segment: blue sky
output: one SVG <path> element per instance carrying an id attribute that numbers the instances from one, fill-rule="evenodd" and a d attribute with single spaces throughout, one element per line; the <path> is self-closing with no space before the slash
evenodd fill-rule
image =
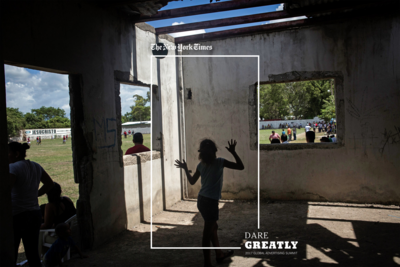
<path id="1" fill-rule="evenodd" d="M 42 106 L 50 106 L 64 109 L 69 118 L 70 114 L 68 80 L 68 75 L 63 75 L 40 71 L 31 69 L 5 65 L 6 90 L 7 106 L 16 108 L 25 113 Z M 283 4 L 251 8 L 185 17 L 149 22 L 154 28 L 174 25 L 226 18 L 278 11 L 283 9 Z M 133 94 L 139 94 L 146 98 L 147 88 L 121 84 L 121 99 L 122 115 L 130 110 L 130 107 L 133 103 Z M 284 19 L 265 22 L 261 22 L 209 29 L 203 29 L 187 32 L 170 34 L 175 37 L 177 37 L 236 28 L 252 26 L 298 19 L 303 17 Z M 186 0 L 171 2 L 161 10 L 171 9 L 206 4 L 210 4 L 209 0 Z"/>
<path id="2" fill-rule="evenodd" d="M 64 75 L 13 66 L 5 65 L 6 95 L 6 101 L 7 107 L 17 108 L 24 113 L 31 112 L 31 109 L 36 109 L 41 107 L 41 106 L 61 108 L 65 110 L 67 117 L 70 117 L 69 93 L 68 80 L 68 75 Z M 147 97 L 148 88 L 121 84 L 120 91 L 122 115 L 130 110 L 130 107 L 133 103 L 133 95 L 136 94 Z"/>

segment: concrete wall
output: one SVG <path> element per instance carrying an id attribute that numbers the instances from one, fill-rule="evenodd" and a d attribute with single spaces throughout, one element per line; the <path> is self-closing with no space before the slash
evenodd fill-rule
<path id="1" fill-rule="evenodd" d="M 400 201 L 400 132 L 399 128 L 400 107 L 400 72 L 400 16 L 395 17 L 378 17 L 329 25 L 315 26 L 307 28 L 203 42 L 202 45 L 212 45 L 213 51 L 196 53 L 220 55 L 260 55 L 260 80 L 269 82 L 269 76 L 296 71 L 335 71 L 343 74 L 345 124 L 343 146 L 333 149 L 302 149 L 279 151 L 260 151 L 260 169 L 261 193 L 263 198 L 290 200 L 295 199 L 326 201 L 371 202 L 387 203 Z M 219 156 L 229 158 L 223 147 L 226 143 L 226 139 L 234 138 L 238 140 L 238 153 L 243 160 L 246 169 L 242 171 L 225 171 L 224 177 L 223 198 L 256 198 L 257 180 L 257 152 L 249 149 L 249 122 L 247 105 L 249 86 L 257 81 L 257 60 L 247 59 L 200 59 L 184 58 L 183 63 L 184 83 L 186 88 L 192 88 L 193 100 L 185 100 L 186 120 L 187 159 L 192 170 L 197 166 L 197 148 L 200 138 L 211 137 L 216 141 L 222 151 Z M 199 184 L 189 190 L 190 196 L 195 197 L 199 188 Z M 195 51 L 185 51 L 186 55 L 195 54 Z"/>
<path id="2" fill-rule="evenodd" d="M 152 198 L 153 204 L 152 215 L 157 214 L 163 210 L 163 191 L 162 187 L 161 166 L 160 152 L 145 152 L 141 153 L 124 156 L 124 186 L 127 214 L 127 228 L 132 229 L 139 224 L 141 220 L 150 221 L 150 204 Z M 151 185 L 151 169 L 152 171 L 152 196 L 150 191 Z M 151 153 L 153 153 L 152 158 L 152 170 L 151 167 Z"/>
<path id="3" fill-rule="evenodd" d="M 160 60 L 160 79 L 161 83 L 160 90 L 162 91 L 161 96 L 162 107 L 163 143 L 163 163 L 166 199 L 166 209 L 178 201 L 182 199 L 181 190 L 181 178 L 180 171 L 174 166 L 175 160 L 180 158 L 180 139 L 179 132 L 178 109 L 178 90 L 176 58 L 174 57 L 167 57 Z M 176 45 L 173 42 L 173 38 L 167 35 L 160 36 L 160 41 L 170 46 Z M 169 51 L 169 55 L 174 55 L 176 51 Z"/>
<path id="4" fill-rule="evenodd" d="M 125 229 L 126 219 L 123 166 L 117 131 L 121 122 L 117 120 L 119 98 L 114 89 L 114 70 L 133 72 L 132 59 L 137 54 L 134 49 L 135 35 L 135 27 L 119 13 L 81 2 L 63 2 L 33 1 L 28 3 L 7 2 L 4 8 L 4 19 L 8 22 L 4 25 L 5 47 L 5 63 L 62 73 L 78 75 L 75 84 L 70 77 L 71 101 L 77 105 L 71 105 L 72 119 L 76 121 L 72 125 L 72 130 L 78 127 L 82 134 L 73 138 L 75 178 L 80 182 L 80 198 L 78 202 L 78 220 L 87 226 L 83 232 L 84 247 L 95 246 Z M 79 152 L 76 147 L 79 141 L 81 146 L 89 148 L 83 153 Z"/>
<path id="5" fill-rule="evenodd" d="M 78 201 L 78 219 L 82 236 L 83 248 L 90 248 L 98 245 L 126 228 L 127 220 L 125 197 L 125 183 L 122 152 L 120 147 L 121 141 L 119 82 L 126 82 L 141 85 L 150 85 L 150 73 L 153 73 L 153 84 L 158 85 L 159 81 L 157 64 L 153 64 L 153 72 L 150 71 L 150 44 L 156 41 L 153 27 L 147 29 L 143 25 L 135 26 L 130 19 L 115 10 L 103 8 L 95 4 L 80 2 L 62 2 L 34 1 L 22 4 L 10 1 L 3 5 L 4 16 L 3 33 L 5 63 L 13 65 L 66 74 L 70 74 L 71 118 L 72 122 L 74 170 L 75 179 L 80 185 L 80 197 Z M 156 85 L 153 89 L 153 117 L 157 118 L 157 122 L 153 124 L 153 129 L 158 132 L 152 136 L 157 140 L 155 148 L 161 149 L 162 126 L 161 121 L 161 100 Z M 128 75 L 128 79 L 122 79 L 115 74 Z M 167 157 L 176 157 L 175 152 Z M 180 199 L 180 195 L 170 199 Z"/>
<path id="6" fill-rule="evenodd" d="M 217 156 L 234 162 L 233 156 L 225 148 L 228 144 L 228 140 L 236 139 L 238 143 L 236 149 L 245 166 L 245 170 L 241 171 L 225 169 L 222 197 L 226 199 L 245 198 L 255 198 L 257 183 L 257 150 L 250 150 L 249 118 L 248 118 L 249 86 L 255 83 L 257 79 L 257 58 L 234 58 L 230 57 L 218 58 L 183 58 L 184 89 L 190 88 L 192 92 L 192 100 L 185 98 L 185 124 L 186 148 L 188 166 L 194 174 L 198 163 L 198 152 L 200 141 L 206 138 L 210 138 L 216 142 L 218 149 Z M 223 55 L 242 54 L 237 52 L 223 50 L 224 44 L 218 44 L 211 53 L 217 55 Z M 194 186 L 188 184 L 188 197 L 196 197 L 201 185 L 199 180 Z M 245 72 L 246 67 L 256 72 Z"/>

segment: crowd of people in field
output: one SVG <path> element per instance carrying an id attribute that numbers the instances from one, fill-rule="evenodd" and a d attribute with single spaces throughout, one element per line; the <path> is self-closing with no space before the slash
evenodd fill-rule
<path id="1" fill-rule="evenodd" d="M 331 142 L 336 143 L 336 137 L 335 135 L 337 131 L 337 127 L 336 123 L 332 121 L 328 122 L 322 121 L 315 121 L 311 123 L 306 123 L 304 128 L 306 135 L 306 139 L 307 143 L 313 143 L 315 139 L 315 134 L 318 130 L 319 133 L 326 133 L 326 136 L 323 136 L 320 140 L 320 142 Z M 282 129 L 281 135 L 274 131 L 272 133 L 269 137 L 269 141 L 273 144 L 279 143 L 286 144 L 293 140 L 295 141 L 297 138 L 297 130 L 303 127 L 302 123 L 297 124 L 292 122 L 292 128 L 288 123 L 284 124 L 281 123 L 278 127 Z M 265 128 L 263 125 L 263 129 L 268 129 L 272 126 L 268 124 Z M 314 135 L 313 139 L 311 133 L 307 135 L 308 132 L 312 132 Z M 309 137 L 310 141 L 308 141 L 307 136 Z"/>

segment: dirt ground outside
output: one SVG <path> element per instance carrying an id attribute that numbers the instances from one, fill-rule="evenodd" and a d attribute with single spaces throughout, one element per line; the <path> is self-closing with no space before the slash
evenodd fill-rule
<path id="1" fill-rule="evenodd" d="M 235 250 L 234 256 L 218 266 L 334 266 L 400 266 L 399 238 L 400 234 L 400 210 L 398 206 L 388 206 L 367 204 L 363 205 L 340 203 L 312 202 L 262 202 L 260 212 L 261 229 L 257 229 L 257 202 L 239 201 L 220 201 L 219 237 L 221 246 L 232 247 L 240 246 L 241 250 Z M 203 266 L 202 250 L 193 249 L 150 249 L 150 223 L 146 222 L 129 231 L 125 231 L 94 250 L 86 252 L 89 258 L 80 260 L 75 254 L 68 263 L 68 267 L 99 266 L 194 266 Z M 196 207 L 196 200 L 185 200 L 179 202 L 169 209 L 153 217 L 153 247 L 201 247 L 203 220 Z M 298 241 L 296 249 L 245 249 L 245 241 Z M 246 238 L 246 233 L 268 232 L 267 239 Z M 215 253 L 211 252 L 215 267 Z"/>

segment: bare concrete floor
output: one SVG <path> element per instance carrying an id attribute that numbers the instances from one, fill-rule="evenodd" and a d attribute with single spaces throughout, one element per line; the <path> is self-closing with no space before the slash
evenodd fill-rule
<path id="1" fill-rule="evenodd" d="M 309 202 L 262 202 L 260 212 L 261 229 L 257 229 L 257 202 L 235 202 L 220 202 L 219 238 L 221 246 L 242 248 L 235 251 L 234 256 L 219 266 L 330 266 L 400 266 L 400 211 L 398 206 L 366 205 L 335 203 Z M 68 267 L 98 266 L 203 266 L 202 249 L 150 249 L 150 223 L 144 223 L 130 231 L 125 231 L 97 249 L 87 252 L 89 259 L 78 259 L 76 255 L 68 263 Z M 153 247 L 201 247 L 203 220 L 197 210 L 196 200 L 186 200 L 177 203 L 167 211 L 161 213 L 153 217 Z M 268 239 L 255 239 L 247 238 L 247 241 L 298 241 L 296 250 L 273 249 L 246 249 L 244 245 L 246 240 L 244 232 L 268 232 Z M 215 265 L 215 253 L 211 252 Z M 279 252 L 285 255 L 271 254 Z M 285 252 L 294 252 L 291 256 Z"/>

